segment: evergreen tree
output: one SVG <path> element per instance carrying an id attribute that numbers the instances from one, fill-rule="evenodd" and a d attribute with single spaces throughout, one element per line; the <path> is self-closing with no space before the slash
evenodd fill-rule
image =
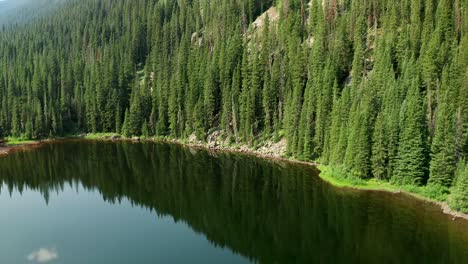
<path id="1" fill-rule="evenodd" d="M 383 114 L 379 113 L 376 121 L 373 135 L 372 158 L 372 172 L 373 176 L 379 179 L 383 179 L 387 178 L 388 156 L 388 148 L 386 139 L 387 137 L 385 129 L 385 120 Z"/>
<path id="2" fill-rule="evenodd" d="M 122 134 L 123 136 L 128 138 L 132 136 L 130 126 L 130 117 L 128 108 L 125 112 L 125 116 L 124 121 L 122 128 Z"/>
<path id="3" fill-rule="evenodd" d="M 394 177 L 391 179 L 398 184 L 413 184 L 420 185 L 424 183 L 426 172 L 426 168 L 425 164 L 426 160 L 426 152 L 424 146 L 424 115 L 423 104 L 419 90 L 419 84 L 417 80 L 414 80 L 408 92 L 403 108 L 403 115 L 401 119 L 401 128 L 400 143 L 398 149 L 398 157 Z"/>
<path id="4" fill-rule="evenodd" d="M 141 131 L 142 131 L 141 134 L 144 138 L 149 138 L 150 135 L 148 127 L 146 120 L 145 120 L 142 126 Z"/>
<path id="5" fill-rule="evenodd" d="M 449 91 L 450 87 L 447 86 L 449 76 L 446 70 L 444 74 L 442 87 L 447 89 L 439 102 L 437 110 L 436 119 L 437 123 L 434 137 L 432 143 L 431 151 L 430 174 L 429 183 L 442 185 L 443 186 L 449 187 L 451 184 L 455 170 L 456 164 L 455 149 L 456 151 L 455 142 L 455 122 L 454 117 L 455 117 L 453 109 L 449 101 Z"/>
<path id="6" fill-rule="evenodd" d="M 0 31 L 0 136 L 38 138 L 85 132 L 117 132 L 127 136 L 152 135 L 183 139 L 195 134 L 198 139 L 205 140 L 212 131 L 224 130 L 223 136 L 240 144 L 254 144 L 284 138 L 287 142 L 287 155 L 341 167 L 359 177 L 373 177 L 401 184 L 429 184 L 451 186 L 455 168 L 468 153 L 467 53 L 466 48 L 468 39 L 463 33 L 463 1 L 457 0 L 353 1 L 311 1 L 306 15 L 307 1 L 236 0 L 228 1 L 179 1 L 111 0 L 70 0 L 44 15 L 21 25 L 7 24 Z"/>
<path id="7" fill-rule="evenodd" d="M 455 174 L 455 179 L 454 184 L 451 190 L 450 202 L 450 206 L 455 209 L 463 212 L 468 214 L 468 196 L 466 195 L 468 192 L 468 165 L 466 161 L 462 160 L 458 164 Z"/>

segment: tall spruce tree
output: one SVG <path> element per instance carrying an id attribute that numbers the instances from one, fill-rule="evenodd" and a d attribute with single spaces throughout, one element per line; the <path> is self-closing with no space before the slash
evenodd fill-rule
<path id="1" fill-rule="evenodd" d="M 395 183 L 402 184 L 411 184 L 420 185 L 424 183 L 426 172 L 426 150 L 424 146 L 425 139 L 424 126 L 424 112 L 418 80 L 417 79 L 412 81 L 412 83 L 409 89 L 402 109 L 400 142 L 398 149 L 398 156 L 395 170 L 395 174 L 392 179 Z"/>
<path id="2" fill-rule="evenodd" d="M 468 195 L 467 197 L 468 189 L 468 165 L 466 161 L 462 160 L 458 163 L 455 174 L 455 179 L 454 184 L 451 190 L 452 194 L 450 198 L 450 206 L 455 209 L 463 212 L 468 214 Z"/>
<path id="3" fill-rule="evenodd" d="M 385 125 L 385 119 L 383 114 L 379 113 L 376 120 L 372 141 L 373 145 L 372 146 L 372 172 L 373 176 L 379 179 L 387 179 L 388 155 L 388 147 L 386 138 L 388 137 L 386 132 Z"/>
<path id="4" fill-rule="evenodd" d="M 456 148 L 455 144 L 456 140 L 455 121 L 454 106 L 449 102 L 449 98 L 452 98 L 450 91 L 451 87 L 448 86 L 449 71 L 446 69 L 443 75 L 441 96 L 436 114 L 436 127 L 431 149 L 430 176 L 429 183 L 436 184 L 448 187 L 451 185 L 456 167 Z"/>

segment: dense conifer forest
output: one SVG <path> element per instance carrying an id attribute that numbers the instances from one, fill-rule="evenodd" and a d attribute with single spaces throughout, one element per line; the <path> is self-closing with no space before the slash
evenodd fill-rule
<path id="1" fill-rule="evenodd" d="M 0 137 L 44 138 L 86 132 L 116 132 L 128 137 L 137 136 L 184 138 L 194 135 L 201 140 L 218 130 L 228 142 L 248 144 L 254 147 L 264 141 L 286 138 L 289 156 L 332 165 L 358 178 L 375 178 L 403 185 L 428 185 L 451 195 L 451 204 L 456 209 L 468 211 L 468 166 L 465 160 L 468 150 L 468 99 L 467 2 L 462 0 L 310 0 L 159 0 L 68 0 L 48 14 L 25 24 L 4 26 L 0 33 Z"/>

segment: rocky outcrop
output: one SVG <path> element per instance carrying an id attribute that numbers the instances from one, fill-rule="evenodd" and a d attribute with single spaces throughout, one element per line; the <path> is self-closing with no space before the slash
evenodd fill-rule
<path id="1" fill-rule="evenodd" d="M 190 135 L 186 144 L 186 145 L 194 147 L 198 147 L 207 148 L 211 150 L 222 150 L 233 151 L 253 154 L 265 157 L 278 158 L 284 157 L 286 155 L 287 147 L 287 142 L 284 138 L 278 141 L 267 140 L 256 148 L 254 148 L 246 144 L 236 145 L 232 145 L 229 139 L 224 137 L 224 131 L 220 130 L 215 130 L 207 136 L 206 141 L 204 142 L 198 139 L 195 134 Z M 172 140 L 173 142 L 182 143 L 180 140 Z"/>
<path id="2" fill-rule="evenodd" d="M 279 14 L 276 7 L 271 7 L 265 12 L 256 19 L 253 23 L 254 30 L 255 29 L 261 29 L 263 26 L 267 15 L 270 23 L 272 23 L 277 22 L 279 19 Z"/>
<path id="3" fill-rule="evenodd" d="M 281 157 L 285 156 L 287 149 L 287 142 L 284 138 L 277 142 L 267 141 L 265 144 L 255 151 L 258 153 L 262 155 L 270 156 L 275 157 Z"/>

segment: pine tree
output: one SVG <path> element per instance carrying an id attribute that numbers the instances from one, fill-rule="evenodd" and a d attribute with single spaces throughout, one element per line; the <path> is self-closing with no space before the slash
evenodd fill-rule
<path id="1" fill-rule="evenodd" d="M 419 50 L 420 41 L 421 23 L 421 15 L 422 7 L 421 9 L 422 4 L 421 1 L 423 0 L 412 0 L 411 3 L 411 24 L 410 22 L 411 30 L 411 49 L 412 47 L 413 54 L 418 54 Z"/>
<path id="2" fill-rule="evenodd" d="M 203 107 L 203 99 L 199 99 L 192 114 L 193 114 L 193 119 L 195 120 L 194 125 L 194 132 L 198 139 L 205 139 L 205 132 L 206 134 L 205 127 L 205 114 L 204 116 L 205 111 Z"/>
<path id="3" fill-rule="evenodd" d="M 239 134 L 240 124 L 239 126 L 240 118 L 240 101 L 239 103 L 240 89 L 241 86 L 240 81 L 240 72 L 239 67 L 236 67 L 234 73 L 231 91 L 232 91 L 231 96 L 231 104 L 232 108 L 231 112 L 232 116 L 231 121 L 232 119 L 232 127 L 234 134 L 236 142 L 236 144 L 239 140 Z"/>
<path id="4" fill-rule="evenodd" d="M 31 118 L 27 118 L 29 119 L 27 120 L 25 126 L 25 130 L 24 137 L 27 139 L 32 139 L 33 137 L 33 124 Z"/>
<path id="5" fill-rule="evenodd" d="M 142 137 L 147 138 L 149 138 L 150 135 L 146 119 L 143 123 L 141 130 L 142 131 L 141 133 Z"/>
<path id="6" fill-rule="evenodd" d="M 264 79 L 265 81 L 263 87 L 262 96 L 263 100 L 262 101 L 263 111 L 265 114 L 264 120 L 265 124 L 265 129 L 267 133 L 271 133 L 273 131 L 274 121 L 276 96 L 277 96 L 276 91 L 278 84 L 278 78 L 271 75 L 268 69 L 267 71 L 266 69 Z M 273 67 L 276 70 L 271 74 L 278 74 L 278 66 L 276 62 Z"/>
<path id="7" fill-rule="evenodd" d="M 357 27 L 356 31 L 354 35 L 354 56 L 352 64 L 352 78 L 351 85 L 355 87 L 361 82 L 362 77 L 364 73 L 364 48 L 363 37 L 365 29 L 364 23 L 361 17 L 357 23 Z"/>
<path id="8" fill-rule="evenodd" d="M 132 136 L 130 126 L 129 128 L 130 118 L 129 111 L 127 108 L 125 112 L 124 122 L 122 128 L 122 135 L 127 138 L 128 138 Z"/>
<path id="9" fill-rule="evenodd" d="M 298 127 L 303 104 L 303 95 L 305 86 L 306 78 L 305 73 L 301 71 L 304 67 L 305 61 L 305 55 L 301 47 L 295 48 L 294 57 L 291 58 L 291 64 L 292 87 L 292 91 L 289 96 L 288 101 L 288 107 L 285 111 L 285 124 L 287 133 L 288 141 L 288 151 L 292 154 L 299 154 L 298 150 L 300 151 L 303 147 L 298 145 L 299 138 Z"/>
<path id="10" fill-rule="evenodd" d="M 335 79 L 334 81 L 335 68 L 331 61 L 328 61 L 323 71 L 321 78 L 322 78 L 321 82 L 315 83 L 317 90 L 321 89 L 322 90 L 319 94 L 318 92 L 313 96 L 317 96 L 316 108 L 316 112 L 314 142 L 314 153 L 316 157 L 322 156 L 325 143 L 326 135 L 330 128 L 330 114 L 332 110 L 333 91 L 337 89 L 337 83 Z"/>
<path id="11" fill-rule="evenodd" d="M 345 164 L 350 171 L 356 176 L 362 178 L 368 178 L 371 174 L 371 142 L 372 140 L 370 127 L 371 117 L 370 101 L 364 101 L 356 104 L 354 113 L 350 115 L 351 121 L 351 132 L 348 139 L 348 144 L 345 156 Z"/>
<path id="12" fill-rule="evenodd" d="M 395 174 L 391 181 L 400 184 L 410 184 L 421 185 L 424 181 L 426 173 L 426 152 L 424 146 L 424 115 L 423 104 L 419 90 L 419 82 L 414 79 L 406 97 L 403 107 L 403 114 L 400 127 L 401 127 L 400 142 L 398 149 L 398 155 Z"/>
<path id="13" fill-rule="evenodd" d="M 32 23 L 9 26 L 0 31 L 0 135 L 37 138 L 83 132 L 121 132 L 128 136 L 145 134 L 185 139 L 194 133 L 200 140 L 206 139 L 206 133 L 220 127 L 239 144 L 253 144 L 271 137 L 287 140 L 287 154 L 340 167 L 361 177 L 372 176 L 397 183 L 443 185 L 443 190 L 451 185 L 456 164 L 468 155 L 467 100 L 466 46 L 468 39 L 463 34 L 463 0 L 405 0 L 400 3 L 388 0 L 352 1 L 310 1 L 310 16 L 305 17 L 307 2 L 302 0 L 274 1 L 171 1 L 122 0 L 116 5 L 111 0 L 87 1 L 60 7 Z M 278 18 L 271 8 L 265 17 L 263 11 L 271 7 L 278 7 Z"/>
<path id="14" fill-rule="evenodd" d="M 449 102 L 449 91 L 450 87 L 447 85 L 449 76 L 447 69 L 444 73 L 442 88 L 446 89 L 439 102 L 436 115 L 436 127 L 431 149 L 430 176 L 429 183 L 436 184 L 448 187 L 451 185 L 456 165 L 455 148 L 455 122 L 454 118 L 455 116 L 453 108 Z"/>
<path id="15" fill-rule="evenodd" d="M 451 207 L 464 213 L 468 213 L 468 195 L 467 197 L 468 189 L 468 163 L 462 159 L 458 164 L 455 174 L 455 179 L 454 184 L 451 190 L 451 194 L 449 199 Z"/>
<path id="16" fill-rule="evenodd" d="M 115 132 L 118 134 L 122 133 L 121 132 L 122 127 L 121 114 L 121 110 L 120 106 L 117 106 L 117 110 L 115 114 Z"/>
<path id="17" fill-rule="evenodd" d="M 141 100 L 141 95 L 138 94 L 138 89 L 140 88 L 136 88 L 136 91 L 132 99 L 134 99 L 133 100 L 130 107 L 129 114 L 129 119 L 127 123 L 127 127 L 128 131 L 132 136 L 141 135 L 141 129 L 143 122 L 143 106 Z"/>
<path id="18" fill-rule="evenodd" d="M 251 131 L 252 136 L 260 131 L 264 116 L 262 106 L 262 101 L 261 97 L 263 88 L 264 66 L 261 56 L 256 55 L 252 61 L 251 67 L 251 73 L 249 86 L 250 90 L 250 95 L 249 97 L 251 109 L 252 112 L 250 116 L 252 124 Z"/>
<path id="19" fill-rule="evenodd" d="M 376 120 L 373 136 L 372 155 L 372 172 L 373 176 L 379 179 L 387 179 L 388 155 L 388 148 L 386 139 L 387 137 L 385 129 L 385 121 L 383 113 L 379 113 Z"/>
<path id="20" fill-rule="evenodd" d="M 341 98 L 338 98 L 338 94 L 335 94 L 335 98 L 333 106 L 332 115 L 332 123 L 330 131 L 331 136 L 330 157 L 329 159 L 331 164 L 338 165 L 343 164 L 348 141 L 349 111 L 351 107 L 350 86 L 345 87 L 341 94 Z"/>
<path id="21" fill-rule="evenodd" d="M 246 46 L 244 48 L 244 53 L 242 59 L 242 64 L 241 68 L 242 72 L 241 98 L 240 109 L 241 107 L 240 114 L 241 114 L 240 119 L 240 125 L 242 133 L 242 137 L 246 140 L 250 140 L 249 139 L 253 125 L 252 117 L 254 113 L 251 96 L 250 87 L 250 77 L 251 79 L 249 59 Z"/>
<path id="22" fill-rule="evenodd" d="M 35 129 L 34 134 L 34 138 L 40 138 L 42 137 L 44 133 L 43 115 L 40 103 L 36 104 L 36 118 L 34 124 Z"/>
<path id="23" fill-rule="evenodd" d="M 18 105 L 16 101 L 14 101 L 13 104 L 11 127 L 11 135 L 14 137 L 19 137 L 21 133 L 21 127 L 19 114 Z"/>

